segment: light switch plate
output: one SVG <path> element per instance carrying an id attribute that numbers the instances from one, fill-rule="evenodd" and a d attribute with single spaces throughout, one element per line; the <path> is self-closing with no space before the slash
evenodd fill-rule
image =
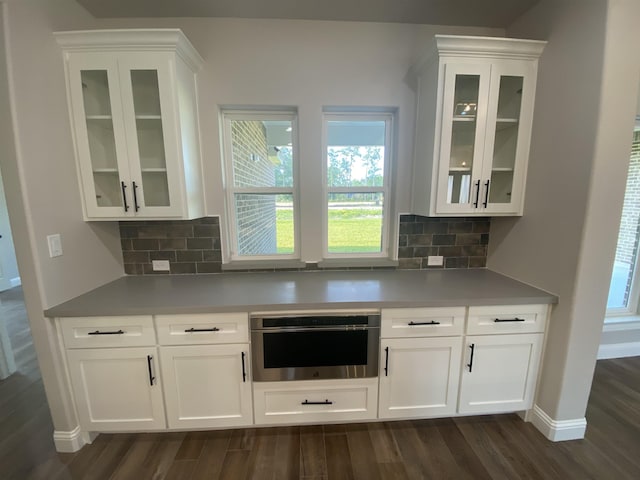
<path id="1" fill-rule="evenodd" d="M 152 263 L 152 267 L 153 271 L 170 271 L 170 264 L 168 260 L 153 260 Z"/>
<path id="2" fill-rule="evenodd" d="M 61 234 L 53 234 L 47 236 L 47 240 L 50 258 L 52 258 L 64 255 L 63 254 L 61 242 Z"/>
<path id="3" fill-rule="evenodd" d="M 443 266 L 443 256 L 428 256 L 427 260 L 427 265 L 430 266 Z"/>

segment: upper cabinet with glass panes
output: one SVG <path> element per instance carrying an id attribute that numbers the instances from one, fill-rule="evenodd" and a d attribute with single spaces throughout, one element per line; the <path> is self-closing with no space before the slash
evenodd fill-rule
<path id="1" fill-rule="evenodd" d="M 430 52 L 412 69 L 418 84 L 418 107 L 414 159 L 412 213 L 428 216 L 458 216 L 481 215 L 485 216 L 522 215 L 537 73 L 537 64 L 546 42 L 503 38 L 436 35 Z"/>
<path id="2" fill-rule="evenodd" d="M 63 51 L 67 84 L 67 90 L 85 220 L 170 219 L 189 219 L 204 216 L 197 103 L 196 74 L 202 66 L 202 58 L 179 29 L 146 29 L 142 30 L 103 30 L 54 33 Z"/>

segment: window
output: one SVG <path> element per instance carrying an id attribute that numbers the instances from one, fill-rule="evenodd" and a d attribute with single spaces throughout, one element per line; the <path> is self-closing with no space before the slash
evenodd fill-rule
<path id="1" fill-rule="evenodd" d="M 229 220 L 229 248 L 232 260 L 245 259 L 270 259 L 299 258 L 298 240 L 296 166 L 296 148 L 295 143 L 296 117 L 295 112 L 235 112 L 227 111 L 223 113 L 224 143 L 224 154 L 226 162 L 226 176 L 227 208 Z"/>
<path id="2" fill-rule="evenodd" d="M 636 130 L 634 134 L 628 175 L 617 248 L 607 304 L 607 315 L 616 315 L 635 314 L 638 310 L 640 287 L 638 263 L 638 252 L 640 240 L 640 130 Z"/>
<path id="3" fill-rule="evenodd" d="M 333 266 L 394 265 L 391 255 L 398 238 L 388 239 L 395 224 L 390 215 L 391 207 L 390 183 L 393 113 L 389 110 L 348 112 L 327 111 L 299 128 L 296 110 L 267 110 L 222 110 L 221 115 L 226 198 L 225 247 L 224 265 L 230 269 L 273 267 L 303 268 L 306 262 L 319 263 L 321 268 Z M 305 143 L 297 146 L 298 130 Z"/>
<path id="4" fill-rule="evenodd" d="M 389 164 L 391 121 L 393 117 L 389 114 L 375 114 L 359 115 L 333 113 L 325 114 L 324 133 L 325 175 L 324 258 L 357 257 L 388 257 Z"/>

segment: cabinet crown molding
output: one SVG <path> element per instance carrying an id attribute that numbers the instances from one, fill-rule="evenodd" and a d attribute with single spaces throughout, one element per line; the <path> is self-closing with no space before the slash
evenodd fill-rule
<path id="1" fill-rule="evenodd" d="M 90 30 L 55 32 L 53 34 L 57 42 L 65 51 L 86 52 L 108 51 L 112 52 L 116 51 L 123 52 L 130 51 L 141 52 L 146 51 L 163 52 L 175 52 L 195 73 L 199 71 L 204 63 L 203 59 L 188 39 L 180 29 L 174 28 L 172 29 L 124 29 Z"/>
<path id="2" fill-rule="evenodd" d="M 418 74 L 430 63 L 439 57 L 447 56 L 452 57 L 458 56 L 484 58 L 524 59 L 536 59 L 540 57 L 547 43 L 547 41 L 508 38 L 502 37 L 465 36 L 435 34 L 433 40 L 425 53 L 411 69 L 414 74 Z"/>

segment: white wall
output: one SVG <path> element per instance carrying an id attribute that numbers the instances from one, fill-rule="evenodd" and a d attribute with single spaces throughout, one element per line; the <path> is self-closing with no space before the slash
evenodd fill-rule
<path id="1" fill-rule="evenodd" d="M 352 106 L 397 107 L 399 132 L 395 178 L 397 196 L 396 211 L 407 213 L 410 209 L 410 197 L 412 150 L 415 121 L 415 94 L 404 80 L 412 63 L 429 44 L 434 33 L 504 36 L 504 30 L 498 29 L 350 22 L 224 19 L 128 19 L 100 21 L 100 27 L 180 27 L 206 61 L 199 78 L 200 116 L 208 215 L 224 215 L 224 196 L 222 186 L 218 109 L 219 105 L 296 106 L 299 113 L 299 156 L 304 165 L 300 186 L 305 193 L 303 211 L 315 212 L 302 220 L 302 232 L 312 232 L 302 241 L 303 245 L 321 241 L 318 218 L 322 218 L 321 185 L 321 114 L 324 106 Z M 321 245 L 315 245 L 312 251 L 321 252 Z"/>
<path id="2" fill-rule="evenodd" d="M 584 418 L 601 332 L 615 249 L 628 163 L 640 67 L 640 57 L 637 53 L 640 31 L 634 23 L 640 18 L 639 3 L 633 0 L 596 0 L 585 2 L 574 0 L 543 0 L 508 29 L 508 36 L 547 39 L 549 43 L 541 59 L 524 216 L 520 219 L 493 219 L 487 267 L 558 294 L 560 299 L 552 314 L 537 404 L 554 420 L 570 420 Z"/>
<path id="3" fill-rule="evenodd" d="M 32 334 L 55 428 L 64 431 L 73 430 L 77 423 L 66 387 L 52 322 L 43 317 L 43 310 L 122 275 L 120 244 L 116 224 L 94 226 L 82 221 L 66 101 L 61 53 L 51 34 L 54 30 L 90 28 L 94 25 L 92 17 L 72 0 L 10 0 L 2 3 L 2 24 L 0 46 L 0 133 L 0 161 L 8 207 Z M 46 234 L 62 233 L 64 256 L 53 259 L 48 258 Z"/>

